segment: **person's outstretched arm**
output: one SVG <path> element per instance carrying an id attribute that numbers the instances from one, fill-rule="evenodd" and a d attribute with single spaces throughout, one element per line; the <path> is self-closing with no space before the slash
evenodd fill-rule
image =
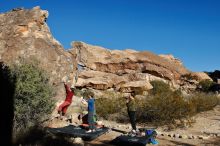
<path id="1" fill-rule="evenodd" d="M 64 82 L 64 84 L 66 91 L 67 94 L 71 92 L 71 90 L 69 86 Z"/>

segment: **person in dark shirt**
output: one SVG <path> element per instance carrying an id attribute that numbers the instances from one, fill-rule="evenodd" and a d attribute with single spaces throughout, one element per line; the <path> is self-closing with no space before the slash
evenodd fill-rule
<path id="1" fill-rule="evenodd" d="M 59 112 L 60 116 L 64 116 L 66 113 L 67 109 L 70 105 L 72 103 L 72 99 L 74 94 L 74 87 L 72 87 L 70 88 L 66 83 L 65 81 L 64 84 L 66 91 L 66 97 L 64 101 L 58 108 L 58 114 Z"/>
<path id="2" fill-rule="evenodd" d="M 127 110 L 130 121 L 132 127 L 132 131 L 133 133 L 137 133 L 136 122 L 136 103 L 134 97 L 130 94 L 125 97 L 126 98 L 126 102 Z"/>

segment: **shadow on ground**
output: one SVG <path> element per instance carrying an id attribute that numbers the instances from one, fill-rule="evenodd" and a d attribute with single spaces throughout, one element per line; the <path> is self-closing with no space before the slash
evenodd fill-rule
<path id="1" fill-rule="evenodd" d="M 18 140 L 12 145 L 17 146 L 21 145 L 36 146 L 69 146 L 77 146 L 77 144 L 73 144 L 70 140 L 69 138 L 61 136 L 56 136 L 51 134 L 47 132 L 45 128 L 39 127 L 34 127 L 27 132 L 21 136 L 19 136 Z"/>

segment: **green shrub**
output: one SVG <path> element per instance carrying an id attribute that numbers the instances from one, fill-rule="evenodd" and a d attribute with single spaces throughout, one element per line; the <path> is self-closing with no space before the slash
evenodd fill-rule
<path id="1" fill-rule="evenodd" d="M 214 84 L 214 82 L 208 79 L 204 80 L 203 80 L 199 82 L 199 89 L 204 92 L 209 92 L 211 88 Z"/>
<path id="2" fill-rule="evenodd" d="M 150 123 L 158 125 L 169 124 L 175 124 L 175 120 L 180 121 L 182 125 L 177 126 L 182 126 L 186 124 L 191 124 L 191 117 L 196 114 L 200 112 L 210 110 L 218 104 L 219 104 L 219 100 L 216 95 L 212 94 L 202 93 L 196 93 L 188 97 L 183 96 L 180 90 L 172 91 L 169 86 L 169 85 L 163 82 L 159 81 L 155 81 L 151 82 L 154 88 L 150 92 L 150 93 L 146 98 L 142 98 L 136 99 L 137 109 L 136 116 L 137 122 L 146 123 Z M 96 107 L 98 115 L 107 119 L 115 120 L 121 122 L 129 122 L 128 114 L 126 108 L 125 99 L 119 94 L 112 92 L 106 92 L 103 96 L 96 100 Z M 185 124 L 184 121 L 190 122 Z"/>
<path id="3" fill-rule="evenodd" d="M 150 91 L 150 94 L 155 95 L 163 95 L 161 94 L 172 92 L 169 85 L 166 83 L 165 83 L 162 81 L 154 80 L 156 81 L 152 81 L 150 82 L 153 87 Z"/>
<path id="4" fill-rule="evenodd" d="M 210 94 L 204 93 L 196 93 L 192 95 L 191 96 L 189 100 L 189 104 L 193 105 L 195 109 L 195 113 L 196 113 L 209 110 L 213 109 L 215 106 L 219 104 L 219 100 L 217 96 L 213 94 L 209 93 Z"/>
<path id="5" fill-rule="evenodd" d="M 14 102 L 14 123 L 13 127 L 15 135 L 21 131 L 24 131 L 29 128 L 37 124 L 38 124 L 49 115 L 52 111 L 54 104 L 54 103 L 51 98 L 53 95 L 53 89 L 51 85 L 49 83 L 48 77 L 45 71 L 44 71 L 38 67 L 38 63 L 35 61 L 30 62 L 24 61 L 20 61 L 22 62 L 18 65 L 14 65 L 12 68 L 12 76 L 16 77 L 15 89 Z"/>
<path id="6" fill-rule="evenodd" d="M 141 88 L 134 88 L 133 90 L 135 95 L 143 95 L 144 96 L 148 94 L 149 93 L 145 90 L 147 89 Z"/>
<path id="7" fill-rule="evenodd" d="M 179 119 L 187 117 L 189 110 L 187 106 L 187 103 L 182 96 L 180 96 L 178 92 L 171 92 L 168 94 L 160 95 L 156 95 L 149 100 L 142 101 L 142 104 L 146 104 L 143 106 L 139 106 L 138 117 L 137 115 L 137 120 L 144 122 L 171 123 L 173 123 L 175 119 Z"/>
<path id="8" fill-rule="evenodd" d="M 97 98 L 96 101 L 96 111 L 98 116 L 104 118 L 104 119 L 108 119 L 109 118 L 111 114 L 119 113 L 124 107 L 125 109 L 125 100 L 126 99 L 122 98 L 122 94 L 119 94 L 112 91 L 113 92 L 109 91 L 106 91 L 102 96 Z"/>

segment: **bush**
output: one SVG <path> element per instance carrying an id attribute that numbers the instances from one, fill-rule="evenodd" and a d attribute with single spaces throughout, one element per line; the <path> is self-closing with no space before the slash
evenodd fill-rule
<path id="1" fill-rule="evenodd" d="M 150 91 L 150 94 L 155 95 L 163 95 L 161 94 L 172 92 L 169 85 L 165 83 L 162 81 L 154 80 L 156 81 L 152 81 L 150 82 L 153 87 Z"/>
<path id="2" fill-rule="evenodd" d="M 124 107 L 125 109 L 125 101 L 122 97 L 122 94 L 114 93 L 116 92 L 106 91 L 100 98 L 99 96 L 97 100 L 96 98 L 96 111 L 98 116 L 104 118 L 104 119 L 108 119 L 112 114 L 119 113 Z"/>
<path id="3" fill-rule="evenodd" d="M 180 90 L 172 91 L 169 86 L 169 85 L 163 82 L 159 81 L 153 81 L 152 84 L 154 88 L 151 90 L 149 95 L 145 98 L 136 99 L 137 109 L 136 116 L 137 122 L 148 123 L 159 125 L 168 124 L 175 124 L 175 121 L 181 121 L 181 125 L 177 126 L 183 126 L 183 124 L 187 124 L 191 124 L 191 117 L 196 114 L 200 112 L 210 110 L 218 104 L 219 104 L 219 99 L 214 94 L 200 93 L 196 93 L 188 97 L 183 96 Z M 128 122 L 129 120 L 125 104 L 125 99 L 120 95 L 122 94 L 117 94 L 113 92 L 106 92 L 103 96 L 96 100 L 96 107 L 98 115 L 107 119 L 115 120 L 121 122 Z M 184 123 L 184 121 L 190 122 L 188 123 Z"/>
<path id="4" fill-rule="evenodd" d="M 217 96 L 213 94 L 209 93 L 210 94 L 204 93 L 196 93 L 192 95 L 191 96 L 189 100 L 189 103 L 191 106 L 192 104 L 195 109 L 195 113 L 196 113 L 209 110 L 213 109 L 215 106 L 219 104 L 219 100 Z"/>
<path id="5" fill-rule="evenodd" d="M 207 80 L 203 80 L 199 82 L 199 89 L 204 92 L 210 92 L 210 90 L 214 84 L 214 82 L 210 80 L 206 79 Z"/>
<path id="6" fill-rule="evenodd" d="M 27 63 L 26 61 L 21 61 L 21 65 L 14 65 L 12 68 L 12 76 L 16 77 L 15 89 L 14 102 L 14 123 L 13 127 L 15 136 L 19 132 L 23 131 L 22 132 L 31 127 L 35 125 L 40 123 L 41 121 L 47 117 L 47 115 L 51 113 L 54 105 L 54 102 L 52 101 L 53 91 L 52 87 L 49 83 L 48 77 L 46 73 L 41 69 L 38 67 L 38 63 L 35 61 Z"/>
<path id="7" fill-rule="evenodd" d="M 142 104 L 146 104 L 143 106 L 139 106 L 139 112 L 138 110 L 137 120 L 143 122 L 163 123 L 173 123 L 175 119 L 179 119 L 187 117 L 189 113 L 189 111 L 187 103 L 182 96 L 180 96 L 178 92 L 171 92 L 168 94 L 160 95 L 156 95 L 149 100 L 142 101 Z"/>

